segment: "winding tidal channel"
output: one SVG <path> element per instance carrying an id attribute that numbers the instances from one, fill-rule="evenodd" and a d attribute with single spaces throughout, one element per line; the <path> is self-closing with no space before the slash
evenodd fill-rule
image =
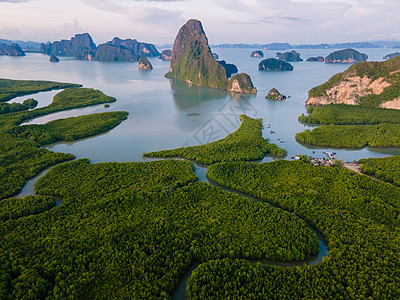
<path id="1" fill-rule="evenodd" d="M 319 241 L 319 254 L 311 256 L 304 260 L 300 261 L 283 261 L 275 260 L 275 261 L 263 259 L 257 260 L 252 260 L 251 262 L 281 267 L 291 267 L 307 265 L 314 265 L 321 262 L 328 254 L 328 245 L 326 240 L 323 235 L 314 228 L 307 224 L 311 230 L 315 233 Z M 215 182 L 212 181 L 207 178 L 206 173 L 207 167 L 194 163 L 195 174 L 199 177 L 199 181 L 215 186 L 221 189 L 258 202 L 263 202 L 262 200 L 221 186 Z M 188 279 L 191 277 L 193 271 L 199 266 L 200 262 L 195 262 L 190 267 L 181 277 L 178 286 L 173 295 L 173 300 L 179 300 L 186 299 L 186 287 Z M 26 183 L 22 190 L 15 197 L 22 197 L 30 195 L 35 195 L 34 188 L 36 181 L 47 173 L 52 167 L 50 167 L 28 181 Z M 57 205 L 58 207 L 61 203 L 61 199 L 56 197 Z"/>

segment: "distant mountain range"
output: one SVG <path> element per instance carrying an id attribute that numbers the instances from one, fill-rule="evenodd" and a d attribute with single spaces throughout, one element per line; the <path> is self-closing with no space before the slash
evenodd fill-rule
<path id="1" fill-rule="evenodd" d="M 40 42 L 28 41 L 14 40 L 0 39 L 0 43 L 5 43 L 3 44 L 11 45 L 15 43 L 19 45 L 22 49 L 27 50 L 39 50 L 40 48 L 41 43 Z"/>
<path id="2" fill-rule="evenodd" d="M 224 44 L 212 45 L 212 47 L 217 48 L 256 48 L 268 50 L 278 50 L 301 49 L 334 49 L 357 48 L 400 48 L 400 42 L 388 41 L 380 41 L 376 42 L 351 42 L 345 43 L 323 44 L 300 44 L 280 43 L 258 44 Z"/>
<path id="3" fill-rule="evenodd" d="M 338 43 L 304 44 L 276 43 L 276 42 L 265 44 L 246 44 L 242 43 L 236 44 L 216 44 L 210 46 L 213 48 L 256 48 L 268 50 L 279 50 L 302 49 L 334 49 L 357 48 L 400 48 L 400 41 L 376 41 L 374 42 L 356 42 Z M 0 39 L 0 43 L 10 45 L 14 43 L 18 44 L 23 50 L 28 50 L 36 51 L 40 50 L 42 42 L 16 40 Z M 168 49 L 172 48 L 172 44 L 156 44 L 157 48 L 165 49 L 168 48 Z M 48 44 L 48 42 L 44 44 Z"/>

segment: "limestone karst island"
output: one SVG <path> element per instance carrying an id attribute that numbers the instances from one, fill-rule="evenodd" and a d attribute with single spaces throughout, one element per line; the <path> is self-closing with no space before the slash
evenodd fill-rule
<path id="1" fill-rule="evenodd" d="M 172 52 L 172 56 L 169 71 L 165 76 L 168 78 L 175 78 L 190 84 L 201 86 L 228 90 L 234 92 L 255 94 L 256 90 L 250 78 L 246 73 L 240 76 L 232 77 L 229 82 L 224 66 L 217 62 L 212 53 L 207 38 L 200 21 L 192 19 L 181 27 L 175 39 Z"/>

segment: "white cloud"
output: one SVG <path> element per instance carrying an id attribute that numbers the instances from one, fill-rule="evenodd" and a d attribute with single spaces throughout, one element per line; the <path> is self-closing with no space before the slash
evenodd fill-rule
<path id="1" fill-rule="evenodd" d="M 83 31 L 83 30 L 79 25 L 78 21 L 74 18 L 71 18 L 69 21 L 63 24 L 62 29 L 67 33 L 73 34 L 78 33 Z"/>

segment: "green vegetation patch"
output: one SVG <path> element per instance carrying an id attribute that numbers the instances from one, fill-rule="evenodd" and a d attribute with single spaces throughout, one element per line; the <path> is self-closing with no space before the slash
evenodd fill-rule
<path id="1" fill-rule="evenodd" d="M 307 109 L 308 115 L 303 114 L 299 117 L 299 121 L 303 123 L 314 124 L 328 124 L 345 125 L 356 124 L 361 125 L 368 124 L 391 123 L 400 123 L 400 110 L 368 107 L 354 105 L 338 104 L 328 104 L 330 105 L 317 106 L 319 107 L 309 106 Z"/>
<path id="2" fill-rule="evenodd" d="M 0 115 L 12 113 L 12 112 L 25 111 L 33 108 L 37 106 L 37 101 L 33 99 L 28 99 L 24 101 L 23 104 L 19 103 L 4 103 L 0 102 Z M 36 103 L 34 102 L 32 101 L 36 101 Z"/>
<path id="3" fill-rule="evenodd" d="M 257 164 L 243 162 L 215 164 L 209 167 L 207 174 L 211 179 L 226 187 L 246 193 L 292 211 L 322 232 L 329 243 L 329 256 L 318 265 L 281 269 L 245 261 L 228 259 L 219 261 L 213 260 L 199 266 L 194 272 L 188 283 L 189 298 L 216 299 L 359 299 L 395 299 L 399 297 L 400 283 L 400 235 L 398 229 L 400 222 L 400 189 L 341 168 L 321 168 L 302 162 L 276 161 L 271 163 Z"/>
<path id="4" fill-rule="evenodd" d="M 55 120 L 42 125 L 24 125 L 12 128 L 11 134 L 15 137 L 18 138 L 28 139 L 37 142 L 42 145 L 49 144 L 64 140 L 65 141 L 72 141 L 91 136 L 104 132 L 117 126 L 128 117 L 128 112 L 118 111 L 120 112 L 114 112 L 100 113 Z"/>
<path id="5" fill-rule="evenodd" d="M 179 148 L 171 150 L 165 150 L 143 154 L 147 157 L 183 157 L 204 164 L 211 164 L 226 161 L 237 161 L 262 159 L 268 153 L 277 156 L 286 156 L 286 150 L 268 142 L 268 140 L 262 137 L 262 131 L 263 125 L 261 119 L 253 119 L 245 115 L 241 115 L 240 118 L 242 122 L 237 130 L 227 136 L 223 139 L 203 145 Z"/>
<path id="6" fill-rule="evenodd" d="M 323 125 L 312 130 L 313 131 L 307 130 L 296 134 L 296 139 L 301 142 L 314 145 L 341 148 L 360 148 L 368 146 L 371 147 L 400 147 L 400 124 L 393 124 L 384 123 L 376 125 Z"/>
<path id="7" fill-rule="evenodd" d="M 27 216 L 40 213 L 48 210 L 56 206 L 56 202 L 54 198 L 49 196 L 28 196 L 21 198 L 13 198 L 7 199 L 0 201 L 0 222 L 17 219 L 21 217 Z"/>
<path id="8" fill-rule="evenodd" d="M 357 162 L 362 165 L 360 167 L 361 172 L 368 175 L 372 175 L 382 180 L 393 184 L 400 187 L 400 156 L 390 156 L 392 157 L 362 159 Z"/>
<path id="9" fill-rule="evenodd" d="M 21 298 L 28 294 L 33 298 L 90 298 L 169 299 L 176 287 L 180 276 L 196 261 L 202 262 L 222 258 L 243 258 L 254 259 L 265 258 L 290 260 L 301 259 L 318 251 L 318 242 L 315 235 L 298 217 L 271 206 L 249 200 L 197 181 L 191 162 L 170 160 L 141 163 L 111 163 L 89 164 L 87 160 L 79 160 L 55 167 L 36 182 L 35 192 L 60 196 L 64 199 L 62 205 L 41 214 L 1 223 L 0 230 L 1 241 L 0 246 L 0 294 L 2 298 Z"/>
<path id="10" fill-rule="evenodd" d="M 4 79 L 0 78 L 0 102 L 4 102 L 12 99 L 16 97 L 21 96 L 32 94 L 44 91 L 48 91 L 56 89 L 64 89 L 70 87 L 78 87 L 82 85 L 76 84 L 64 83 L 48 81 L 42 81 L 20 80 L 16 80 Z"/>
<path id="11" fill-rule="evenodd" d="M 0 116 L 0 132 L 1 136 L 0 145 L 0 200 L 16 194 L 23 186 L 26 180 L 33 177 L 43 170 L 52 165 L 75 158 L 72 154 L 55 153 L 46 149 L 40 148 L 41 143 L 49 143 L 59 140 L 72 140 L 85 137 L 105 131 L 118 125 L 120 121 L 126 117 L 125 113 L 120 112 L 116 114 L 96 116 L 92 117 L 88 116 L 70 120 L 67 119 L 49 123 L 44 125 L 38 125 L 18 126 L 23 121 L 48 114 L 58 111 L 115 101 L 115 98 L 104 95 L 101 91 L 84 88 L 69 88 L 55 95 L 52 103 L 48 106 L 28 111 L 17 112 L 4 114 Z M 90 120 L 96 121 L 100 121 L 99 125 L 94 124 L 90 124 Z M 72 123 L 80 121 L 75 125 Z"/>

